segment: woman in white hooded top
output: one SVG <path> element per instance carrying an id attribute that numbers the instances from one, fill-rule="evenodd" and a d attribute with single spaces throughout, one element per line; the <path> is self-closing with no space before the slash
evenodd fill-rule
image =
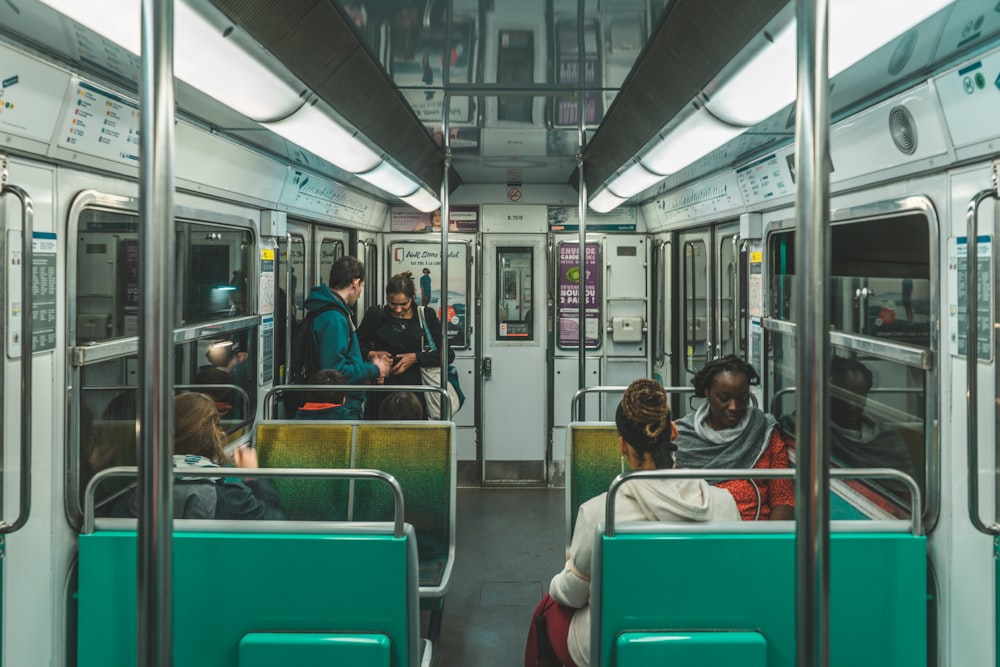
<path id="1" fill-rule="evenodd" d="M 580 505 L 566 566 L 551 581 L 549 593 L 537 607 L 526 647 L 525 667 L 556 664 L 578 667 L 587 667 L 590 662 L 590 587 L 595 529 L 605 519 L 606 494 L 604 493 Z M 631 481 L 619 489 L 615 505 L 616 521 L 740 521 L 740 516 L 735 503 L 729 492 L 695 479 L 656 479 Z M 665 390 L 659 383 L 650 379 L 637 379 L 628 386 L 615 414 L 622 456 L 632 470 L 673 469 L 674 438 L 678 435 L 670 417 Z"/>

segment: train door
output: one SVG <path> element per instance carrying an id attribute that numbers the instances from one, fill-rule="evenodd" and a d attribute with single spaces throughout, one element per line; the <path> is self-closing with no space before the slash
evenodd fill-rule
<path id="1" fill-rule="evenodd" d="M 5 156 L 0 156 L 0 169 L 7 185 L 15 186 L 24 196 L 24 205 L 14 189 L 7 189 L 0 199 L 0 247 L 7 267 L 3 276 L 5 316 L 0 321 L 4 341 L 0 385 L 3 409 L 0 425 L 0 458 L 2 462 L 0 512 L 3 523 L 0 536 L 0 561 L 2 581 L 2 664 L 57 664 L 63 631 L 59 603 L 63 575 L 69 570 L 72 537 L 63 512 L 58 491 L 63 475 L 63 364 L 55 349 L 62 341 L 58 324 L 62 322 L 64 274 L 55 252 L 66 240 L 56 229 L 55 179 L 52 168 L 11 162 L 9 167 Z M 31 219 L 33 257 L 30 267 L 21 261 L 26 217 Z M 32 305 L 22 304 L 22 280 L 31 280 Z M 22 337 L 25 316 L 32 319 L 33 332 L 30 342 Z M 23 340 L 33 351 L 28 369 L 24 369 Z M 32 378 L 30 395 L 23 392 L 22 370 Z M 31 422 L 22 422 L 26 412 Z"/>
<path id="2" fill-rule="evenodd" d="M 678 368 L 678 384 L 689 385 L 692 378 L 708 361 L 721 356 L 740 353 L 737 326 L 739 319 L 739 276 L 738 223 L 731 223 L 710 228 L 681 232 L 678 237 L 680 255 L 679 278 L 681 296 L 680 313 L 674 312 L 675 317 L 680 316 Z M 677 414 L 682 414 L 688 410 L 685 406 Z"/>
<path id="3" fill-rule="evenodd" d="M 545 480 L 547 461 L 547 417 L 546 298 L 546 236 L 542 234 L 490 235 L 484 236 L 481 291 L 483 295 L 482 372 L 482 477 L 484 482 Z"/>

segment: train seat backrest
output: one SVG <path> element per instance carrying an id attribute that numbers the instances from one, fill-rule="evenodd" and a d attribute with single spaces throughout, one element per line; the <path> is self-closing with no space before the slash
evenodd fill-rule
<path id="1" fill-rule="evenodd" d="M 774 667 L 795 667 L 795 534 L 786 526 L 751 522 L 692 524 L 637 522 L 617 525 L 614 538 L 597 533 L 592 584 L 592 657 L 592 664 L 625 667 L 650 664 L 690 665 L 735 664 Z M 926 664 L 926 539 L 909 533 L 909 522 L 879 521 L 863 532 L 841 532 L 839 521 L 832 523 L 830 569 L 830 664 L 854 667 L 912 667 Z M 637 563 L 657 563 L 658 567 L 637 567 Z"/>
<path id="2" fill-rule="evenodd" d="M 566 520 L 567 545 L 571 539 L 579 506 L 584 502 L 606 491 L 616 476 L 623 471 L 616 427 L 613 422 L 571 422 L 567 429 Z"/>
<path id="3" fill-rule="evenodd" d="M 403 537 L 394 537 L 391 524 L 359 524 L 355 523 L 192 521 L 176 521 L 173 545 L 173 663 L 190 667 L 253 667 L 266 664 L 320 665 L 325 664 L 404 666 L 419 664 L 419 607 L 416 546 L 412 527 L 406 525 Z M 98 520 L 98 531 L 79 536 L 79 667 L 135 665 L 137 592 L 135 520 Z"/>
<path id="4" fill-rule="evenodd" d="M 440 598 L 446 592 L 454 559 L 455 531 L 456 465 L 453 422 L 429 421 L 291 421 L 262 421 L 257 428 L 257 446 L 260 465 L 268 467 L 345 468 L 373 468 L 392 474 L 400 484 L 404 497 L 404 519 L 415 527 L 419 551 L 420 592 L 426 598 Z M 330 515 L 357 521 L 385 521 L 392 513 L 392 497 L 381 485 L 363 480 L 342 483 L 338 480 L 275 480 L 284 483 L 278 486 L 280 501 L 291 519 L 327 520 Z"/>
<path id="5" fill-rule="evenodd" d="M 417 535 L 420 560 L 420 579 L 422 588 L 436 588 L 442 585 L 451 550 L 454 545 L 454 506 L 456 491 L 454 456 L 452 451 L 451 424 L 444 422 L 366 422 L 358 425 L 354 467 L 384 470 L 396 478 L 404 492 L 405 520 L 413 525 Z M 353 519 L 364 521 L 386 520 L 393 510 L 393 499 L 385 485 L 359 481 L 354 484 Z"/>
<path id="6" fill-rule="evenodd" d="M 257 430 L 257 449 L 259 466 L 277 468 L 318 468 L 345 469 L 351 467 L 353 425 L 337 422 L 291 422 L 259 423 Z M 290 520 L 342 521 L 348 518 L 347 513 L 350 481 L 344 480 L 301 479 L 274 479 L 283 508 Z M 301 427 L 303 423 L 308 423 L 308 428 Z"/>

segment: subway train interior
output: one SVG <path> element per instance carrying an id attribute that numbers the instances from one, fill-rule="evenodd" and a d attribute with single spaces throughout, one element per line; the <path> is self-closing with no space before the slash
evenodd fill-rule
<path id="1" fill-rule="evenodd" d="M 599 532 L 590 597 L 592 664 L 905 665 L 972 667 L 998 665 L 1000 268 L 992 246 L 1000 231 L 1000 4 L 992 0 L 303 0 L 3 0 L 0 4 L 0 203 L 4 353 L 0 378 L 1 665 L 520 665 L 533 610 L 565 562 L 577 508 L 624 472 L 614 415 L 625 385 L 646 376 L 666 386 L 675 419 L 700 407 L 691 379 L 710 360 L 736 354 L 758 371 L 752 402 L 775 417 L 798 475 L 830 466 L 810 503 L 797 496 L 797 521 Z M 419 422 L 296 422 L 284 405 L 307 297 L 344 255 L 362 260 L 366 274 L 355 317 L 384 302 L 389 277 L 410 270 L 437 315 L 466 400 L 449 419 Z M 230 450 L 251 446 L 271 473 L 288 522 L 169 521 L 155 495 L 173 478 L 145 452 L 162 452 L 174 394 L 213 390 Z M 838 447 L 838 405 L 851 404 L 891 447 Z M 802 628 L 803 561 L 817 569 L 816 628 Z M 137 480 L 148 510 L 137 520 L 109 516 Z M 821 525 L 829 543 L 803 556 L 800 527 Z M 862 388 L 845 387 L 835 374 L 840 361 L 862 369 Z"/>

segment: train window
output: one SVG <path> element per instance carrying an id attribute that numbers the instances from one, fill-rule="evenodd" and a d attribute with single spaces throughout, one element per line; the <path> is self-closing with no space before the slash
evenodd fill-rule
<path id="1" fill-rule="evenodd" d="M 499 35 L 500 43 L 498 51 L 497 82 L 500 86 L 522 84 L 530 84 L 534 82 L 534 33 L 529 30 L 502 30 Z M 501 121 L 511 121 L 523 123 L 531 123 L 533 98 L 529 96 L 498 96 L 497 101 L 497 118 Z"/>
<path id="2" fill-rule="evenodd" d="M 138 356 L 132 355 L 89 364 L 81 368 L 80 381 L 79 434 L 77 455 L 80 499 L 90 479 L 100 470 L 117 465 L 136 465 L 138 434 Z M 255 374 L 257 355 L 252 344 L 255 338 L 247 331 L 191 341 L 175 347 L 175 393 L 199 391 L 212 397 L 220 413 L 222 426 L 232 440 L 242 434 L 242 430 L 253 420 L 256 405 Z M 96 498 L 105 513 L 111 510 L 117 492 L 129 484 L 121 480 L 110 480 Z"/>
<path id="3" fill-rule="evenodd" d="M 836 224 L 831 227 L 831 323 L 834 329 L 926 347 L 930 344 L 930 236 L 927 218 L 919 213 L 895 217 Z M 792 298 L 795 269 L 794 230 L 772 234 L 768 243 L 771 280 L 770 302 L 772 315 L 778 319 L 793 319 Z"/>
<path id="4" fill-rule="evenodd" d="M 344 255 L 344 245 L 342 241 L 338 239 L 323 238 L 320 242 L 319 274 L 318 278 L 320 284 L 326 284 L 331 269 L 336 260 Z"/>
<path id="5" fill-rule="evenodd" d="M 497 327 L 495 334 L 498 340 L 515 340 L 528 341 L 534 339 L 534 315 L 532 307 L 533 263 L 533 248 L 527 247 L 497 248 L 497 273 L 496 302 L 498 306 Z"/>
<path id="6" fill-rule="evenodd" d="M 927 393 L 934 382 L 934 369 L 926 366 L 920 355 L 907 353 L 907 348 L 926 348 L 931 346 L 931 225 L 923 213 L 910 213 L 890 217 L 835 223 L 831 228 L 831 325 L 835 332 L 830 377 L 831 461 L 838 467 L 889 467 L 908 473 L 925 491 L 926 461 L 930 441 Z M 784 426 L 794 429 L 795 335 L 773 330 L 769 333 L 768 388 L 770 409 Z M 795 231 L 779 231 L 768 237 L 769 302 L 772 318 L 786 320 L 794 319 L 795 261 Z M 890 481 L 873 481 L 867 484 L 900 507 L 907 507 L 910 497 L 904 485 Z"/>
<path id="7" fill-rule="evenodd" d="M 179 244 L 182 271 L 179 271 L 178 280 L 185 287 L 179 293 L 183 294 L 181 324 L 192 324 L 253 314 L 251 294 L 252 283 L 249 279 L 249 272 L 252 266 L 254 245 L 250 230 L 230 229 L 196 223 L 178 223 L 183 246 Z"/>
<path id="8" fill-rule="evenodd" d="M 718 274 L 719 311 L 718 315 L 719 323 L 718 334 L 720 352 L 722 356 L 739 353 L 738 345 L 739 341 L 736 334 L 739 321 L 739 261 L 738 234 L 723 235 L 719 241 L 719 259 Z"/>
<path id="9" fill-rule="evenodd" d="M 708 315 L 707 284 L 701 277 L 707 274 L 708 252 L 703 240 L 685 241 L 683 249 L 684 292 L 682 321 L 683 325 L 682 336 L 686 370 L 695 374 L 706 364 L 710 357 L 710 352 L 707 348 Z"/>
<path id="10" fill-rule="evenodd" d="M 293 303 L 293 314 L 296 321 L 304 311 L 304 305 L 306 290 L 310 287 L 307 283 L 305 261 L 305 241 L 303 237 L 298 235 L 291 235 L 291 241 L 290 256 Z M 278 285 L 280 289 L 288 293 L 287 278 L 285 269 L 288 241 L 283 238 L 278 240 L 278 260 L 276 269 Z"/>
<path id="11" fill-rule="evenodd" d="M 139 269 L 138 218 L 135 214 L 97 209 L 87 209 L 82 212 L 78 225 L 76 288 L 76 344 L 80 345 L 113 338 L 138 335 Z"/>

